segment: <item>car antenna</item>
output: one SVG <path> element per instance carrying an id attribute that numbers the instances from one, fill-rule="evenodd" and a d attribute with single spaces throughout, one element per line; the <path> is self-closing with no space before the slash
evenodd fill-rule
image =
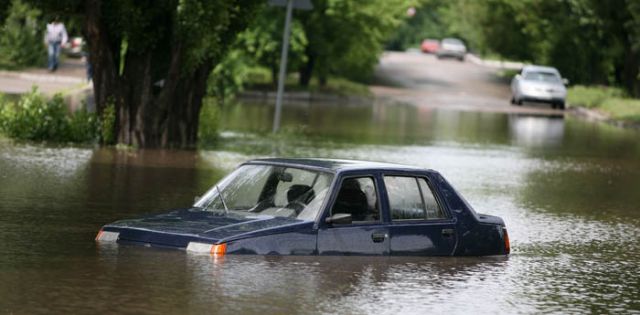
<path id="1" fill-rule="evenodd" d="M 225 210 L 225 214 L 228 214 L 228 208 L 226 204 L 223 196 L 218 186 L 219 185 L 215 185 L 216 190 L 217 190 L 223 205 Z"/>

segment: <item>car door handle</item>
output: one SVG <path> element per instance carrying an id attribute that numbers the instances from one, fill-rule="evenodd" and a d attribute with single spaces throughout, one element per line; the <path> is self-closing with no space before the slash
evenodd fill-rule
<path id="1" fill-rule="evenodd" d="M 454 229 L 442 229 L 442 236 L 446 237 L 450 237 L 454 235 L 455 231 Z"/>
<path id="2" fill-rule="evenodd" d="M 374 232 L 371 236 L 373 242 L 378 243 L 382 242 L 388 237 L 387 233 L 381 232 Z"/>

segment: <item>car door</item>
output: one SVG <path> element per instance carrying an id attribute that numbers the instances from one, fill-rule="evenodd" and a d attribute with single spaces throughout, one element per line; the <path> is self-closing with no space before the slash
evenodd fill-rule
<path id="1" fill-rule="evenodd" d="M 379 180 L 372 175 L 342 177 L 339 188 L 330 202 L 331 206 L 319 224 L 317 244 L 318 255 L 389 255 L 389 234 L 388 227 L 384 224 L 380 205 Z M 336 214 L 341 215 L 347 214 L 351 216 L 350 222 L 337 222 L 327 223 L 326 218 L 335 217 Z"/>
<path id="2" fill-rule="evenodd" d="M 384 181 L 385 189 L 387 196 L 390 219 L 389 229 L 390 237 L 390 255 L 411 255 L 434 256 L 452 255 L 455 249 L 457 237 L 455 220 L 450 216 L 438 200 L 431 185 L 426 177 L 399 175 L 384 175 Z"/>

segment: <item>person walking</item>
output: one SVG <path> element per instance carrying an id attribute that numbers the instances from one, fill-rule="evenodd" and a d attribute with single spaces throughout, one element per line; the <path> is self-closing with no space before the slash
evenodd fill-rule
<path id="1" fill-rule="evenodd" d="M 57 70 L 58 66 L 58 62 L 61 46 L 67 42 L 68 36 L 64 24 L 59 21 L 59 17 L 56 16 L 46 27 L 45 38 L 44 37 L 45 42 L 48 46 L 48 68 L 50 72 Z"/>

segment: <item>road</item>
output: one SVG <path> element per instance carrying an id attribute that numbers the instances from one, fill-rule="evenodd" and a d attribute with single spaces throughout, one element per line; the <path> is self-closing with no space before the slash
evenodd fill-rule
<path id="1" fill-rule="evenodd" d="M 32 86 L 37 86 L 40 91 L 46 94 L 51 94 L 76 89 L 86 83 L 84 62 L 80 59 L 67 58 L 61 62 L 59 69 L 55 72 L 51 73 L 45 68 L 33 68 L 20 71 L 0 71 L 0 93 L 13 94 L 22 94 L 31 90 Z"/>
<path id="2" fill-rule="evenodd" d="M 513 113 L 527 113 L 543 115 L 560 115 L 563 111 L 551 109 L 549 105 L 543 104 L 528 103 L 523 106 L 512 106 L 509 101 L 511 97 L 509 86 L 509 82 L 499 77 L 496 69 L 485 66 L 477 65 L 468 61 L 462 62 L 452 59 L 439 60 L 433 55 L 429 55 L 416 52 L 385 52 L 375 72 L 376 82 L 370 89 L 377 97 L 386 98 L 423 107 L 434 107 L 442 109 L 473 111 L 483 111 Z"/>

